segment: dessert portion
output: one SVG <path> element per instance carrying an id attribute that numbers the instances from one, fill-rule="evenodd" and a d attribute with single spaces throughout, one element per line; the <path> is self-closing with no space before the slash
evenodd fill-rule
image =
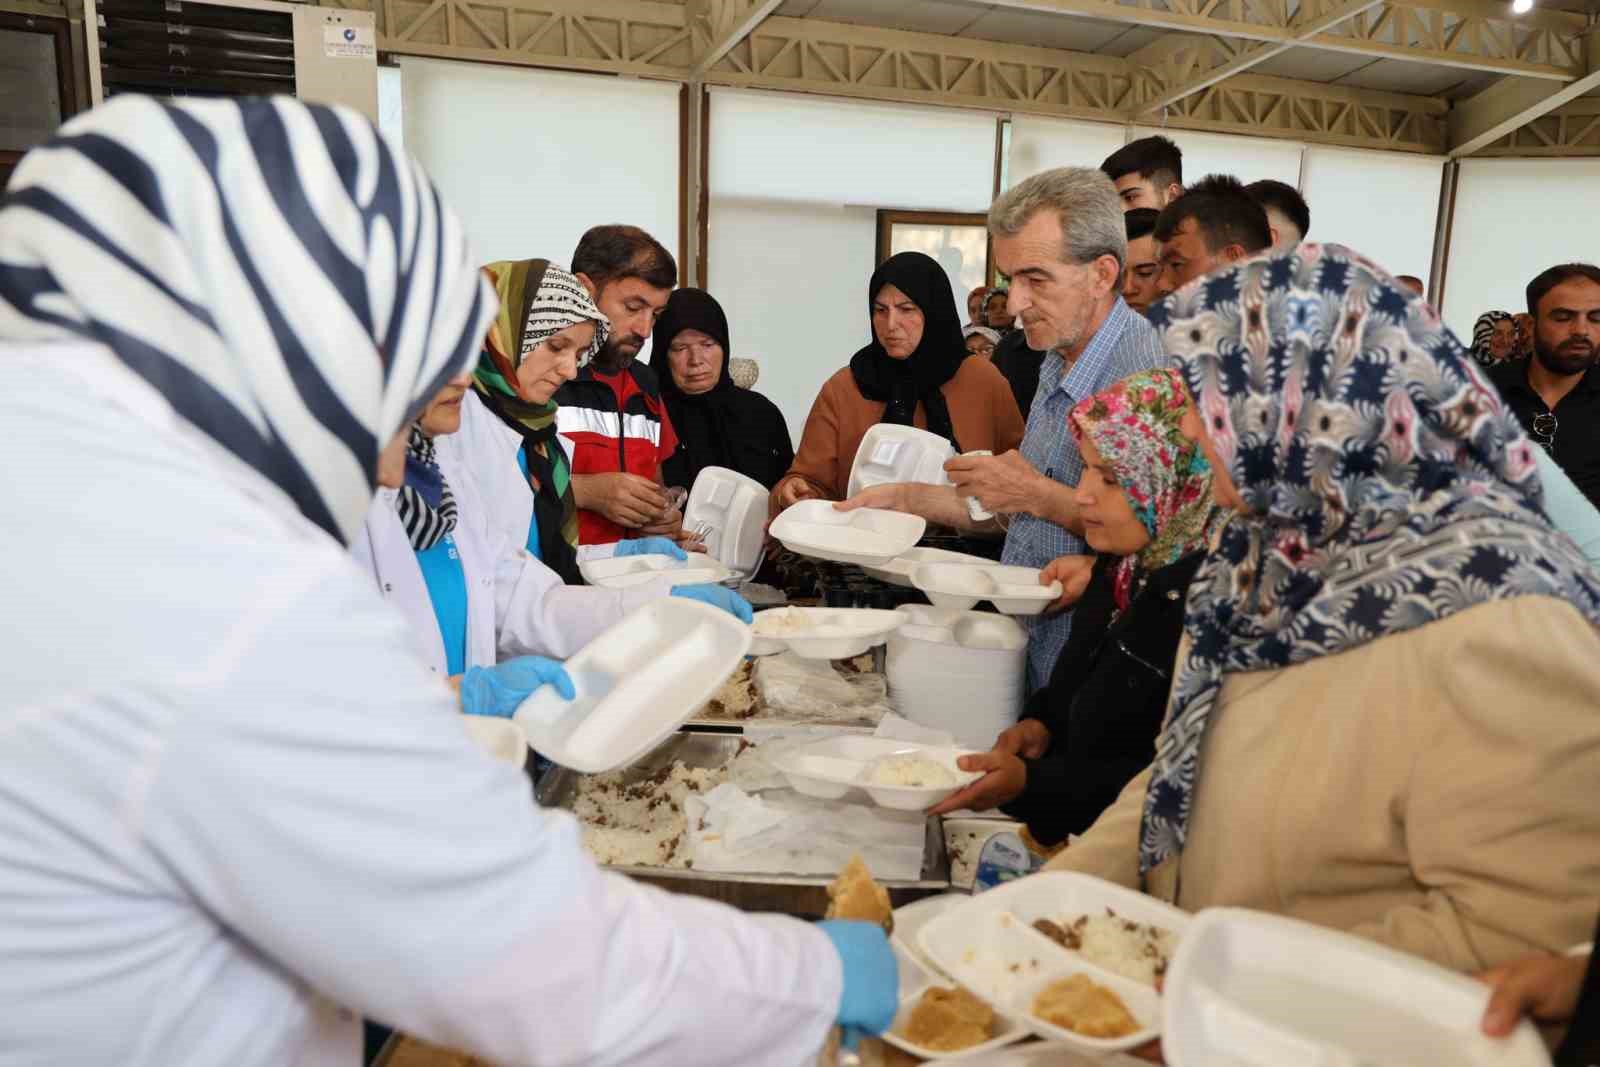
<path id="1" fill-rule="evenodd" d="M 881 786 L 923 788 L 954 788 L 958 783 L 957 778 L 948 768 L 933 760 L 920 756 L 908 755 L 889 757 L 876 761 L 869 770 L 866 779 L 869 784 Z"/>
<path id="2" fill-rule="evenodd" d="M 1116 993 L 1079 974 L 1051 983 L 1035 997 L 1031 1012 L 1041 1020 L 1090 1038 L 1111 1039 L 1125 1037 L 1140 1031 L 1139 1024 Z"/>
<path id="3" fill-rule="evenodd" d="M 1043 918 L 1033 923 L 1035 929 L 1063 947 L 1076 952 L 1089 961 L 1117 974 L 1153 987 L 1164 974 L 1177 947 L 1177 935 L 1166 929 L 1136 922 L 1118 916 L 1113 909 L 1107 908 L 1105 915 L 1082 915 L 1057 923 Z"/>
<path id="4" fill-rule="evenodd" d="M 896 1034 L 912 1044 L 931 1051 L 948 1052 L 960 1051 L 984 1043 L 994 1036 L 995 1016 L 990 1006 L 964 989 L 931 987 L 923 993 L 903 1026 Z"/>
<path id="5" fill-rule="evenodd" d="M 861 855 L 853 856 L 827 890 L 830 903 L 824 918 L 865 921 L 880 924 L 886 933 L 893 933 L 893 910 L 888 892 L 874 881 Z"/>

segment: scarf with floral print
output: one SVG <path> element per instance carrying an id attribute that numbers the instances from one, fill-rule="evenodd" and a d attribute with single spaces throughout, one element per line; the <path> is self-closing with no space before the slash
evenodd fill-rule
<path id="1" fill-rule="evenodd" d="M 1181 421 L 1191 405 L 1181 372 L 1171 367 L 1137 373 L 1078 403 L 1069 414 L 1069 425 L 1079 444 L 1088 439 L 1115 475 L 1121 489 L 1151 540 L 1138 554 L 1124 558 L 1112 572 L 1113 592 L 1118 612 L 1126 610 L 1144 576 L 1208 546 L 1216 531 L 1225 524 L 1229 513 L 1215 505 L 1212 496 L 1212 470 L 1201 449 L 1181 433 Z"/>
<path id="2" fill-rule="evenodd" d="M 1145 801 L 1140 848 L 1142 874 L 1182 852 L 1206 736 L 1226 674 L 1280 668 L 1335 654 L 1457 614 L 1483 603 L 1533 595 L 1564 599 L 1592 622 L 1600 623 L 1600 580 L 1570 540 L 1555 530 L 1543 514 L 1535 447 L 1461 343 L 1423 299 L 1401 288 L 1380 268 L 1342 246 L 1305 244 L 1281 255 L 1255 258 L 1190 284 L 1151 309 L 1150 318 L 1185 377 L 1216 455 L 1244 501 L 1191 582 L 1173 686 Z"/>

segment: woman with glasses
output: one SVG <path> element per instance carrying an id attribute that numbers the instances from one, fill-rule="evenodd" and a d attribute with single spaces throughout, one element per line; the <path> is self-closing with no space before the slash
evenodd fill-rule
<path id="1" fill-rule="evenodd" d="M 662 582 L 615 590 L 565 584 L 557 569 L 576 561 L 566 532 L 576 528 L 558 485 L 570 499 L 564 452 L 553 441 L 553 391 L 605 340 L 606 321 L 573 275 L 552 263 L 492 264 L 486 271 L 501 298 L 500 311 L 486 338 L 475 371 L 453 378 L 410 426 L 403 464 L 378 469 L 381 488 L 351 549 L 375 580 L 379 593 L 407 617 L 414 644 L 434 672 L 461 681 L 464 710 L 476 714 L 508 716 L 526 695 L 536 667 L 523 658 L 496 665 L 501 656 L 567 658 L 630 610 L 670 592 Z M 585 554 L 656 552 L 684 558 L 684 553 L 666 538 L 647 538 L 583 550 Z M 464 457 L 455 435 L 466 424 L 477 441 Z M 507 527 L 504 515 L 515 508 L 517 516 Z"/>
<path id="2" fill-rule="evenodd" d="M 1079 403 L 1067 417 L 1086 464 L 1075 495 L 1085 519 L 1085 539 L 1098 556 L 1065 556 L 1049 567 L 1045 578 L 1063 581 L 1063 606 L 1074 606 L 1074 628 L 1046 687 L 1032 694 L 1021 722 L 1001 733 L 992 751 L 962 758 L 963 770 L 986 772 L 984 777 L 932 810 L 936 813 L 1003 806 L 1007 813 L 1026 822 L 1035 840 L 1050 846 L 1086 829 L 1149 762 L 1165 711 L 1173 661 L 1181 635 L 1186 591 L 1209 543 L 1230 514 L 1212 500 L 1212 470 L 1194 442 L 1181 433 L 1190 404 L 1180 373 L 1167 367 L 1134 375 Z"/>
<path id="3" fill-rule="evenodd" d="M 1534 952 L 1560 952 L 1589 937 L 1600 892 L 1600 716 L 1600 576 L 1544 515 L 1535 446 L 1438 314 L 1365 259 L 1337 246 L 1304 244 L 1279 256 L 1259 257 L 1186 287 L 1152 308 L 1152 319 L 1195 400 L 1194 434 L 1214 469 L 1215 498 L 1236 512 L 1192 580 L 1165 723 L 1152 761 L 1086 833 L 1050 863 L 1146 890 L 1191 911 L 1218 905 L 1263 909 L 1358 935 L 1467 973 L 1499 966 Z"/>
<path id="4" fill-rule="evenodd" d="M 702 289 L 688 288 L 674 290 L 655 326 L 651 351 L 665 354 L 666 374 L 659 374 L 661 393 L 680 446 L 661 468 L 665 486 L 691 489 L 701 470 L 709 466 L 732 469 L 751 478 L 770 490 L 791 464 L 794 452 L 783 413 L 765 395 L 737 386 L 731 372 L 731 343 L 727 318 L 718 302 Z"/>

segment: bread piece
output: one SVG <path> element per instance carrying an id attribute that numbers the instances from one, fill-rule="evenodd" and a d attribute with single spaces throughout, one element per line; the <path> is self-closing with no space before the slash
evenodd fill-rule
<path id="1" fill-rule="evenodd" d="M 1124 1037 L 1137 1032 L 1141 1027 L 1116 993 L 1094 982 L 1081 973 L 1051 984 L 1038 994 L 1033 1003 L 1033 1014 L 1043 1020 L 1087 1037 L 1106 1039 Z"/>
<path id="2" fill-rule="evenodd" d="M 862 858 L 857 853 L 847 864 L 827 890 L 830 901 L 825 918 L 855 920 L 879 923 L 888 934 L 893 930 L 893 912 L 888 892 L 874 881 Z"/>
<path id="3" fill-rule="evenodd" d="M 913 1044 L 932 1051 L 957 1051 L 981 1044 L 993 1037 L 994 1013 L 988 1005 L 963 989 L 932 987 L 925 991 L 914 1008 L 900 1035 Z"/>

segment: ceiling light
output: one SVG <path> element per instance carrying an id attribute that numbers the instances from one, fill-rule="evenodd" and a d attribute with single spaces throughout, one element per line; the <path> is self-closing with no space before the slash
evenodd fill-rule
<path id="1" fill-rule="evenodd" d="M 1534 4 L 1533 0 L 1513 0 L 1511 8 L 1513 14 L 1525 14 L 1532 10 Z"/>

